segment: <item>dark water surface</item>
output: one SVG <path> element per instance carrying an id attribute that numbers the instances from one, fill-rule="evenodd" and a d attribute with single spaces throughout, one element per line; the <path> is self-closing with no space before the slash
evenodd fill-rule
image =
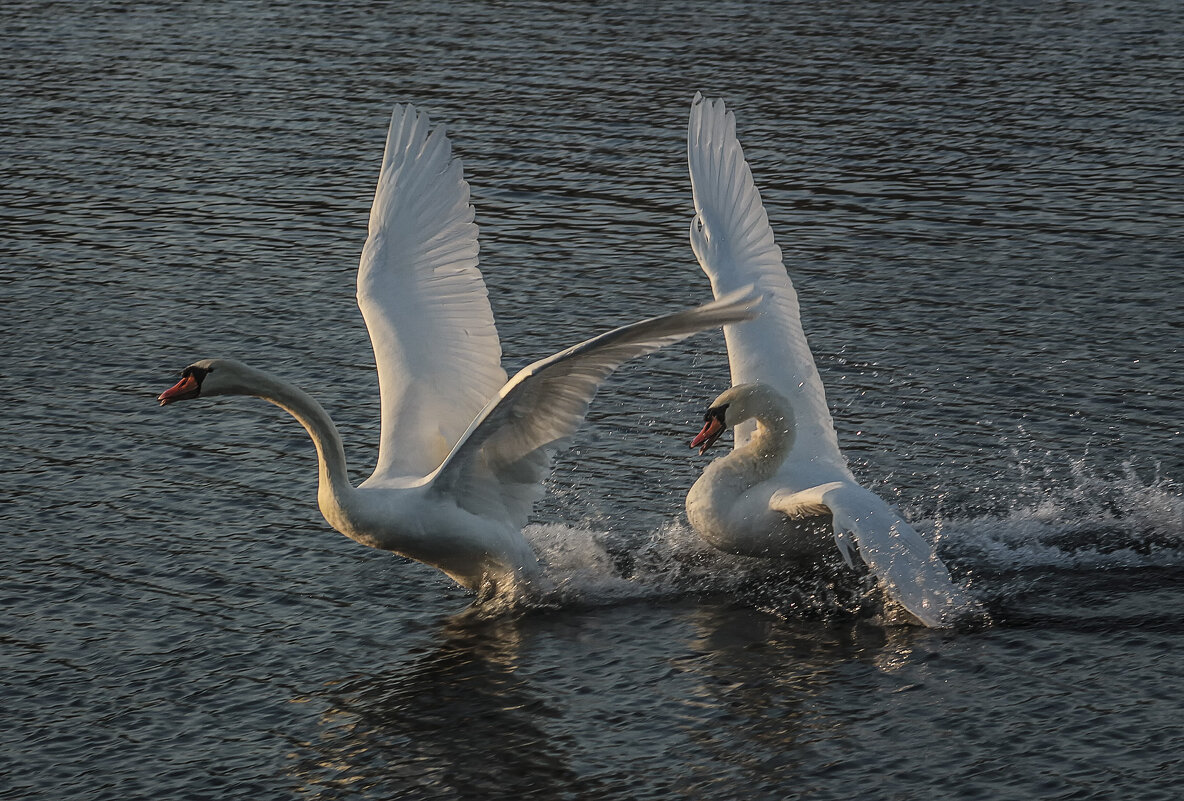
<path id="1" fill-rule="evenodd" d="M 0 799 L 236 798 L 1175 799 L 1182 793 L 1184 598 L 1184 12 L 1178 2 L 561 3 L 5 3 L 0 32 L 0 328 L 3 411 Z M 686 113 L 695 90 L 728 99 L 793 278 L 842 441 L 857 476 L 906 510 L 985 609 L 988 623 L 957 633 L 883 624 L 874 601 L 778 566 L 712 554 L 687 531 L 680 506 L 702 463 L 685 446 L 705 406 L 728 382 L 721 334 L 704 334 L 620 371 L 602 392 L 528 531 L 566 584 L 568 604 L 488 621 L 463 613 L 470 599 L 433 570 L 352 543 L 329 529 L 316 511 L 314 452 L 298 425 L 269 405 L 242 398 L 158 409 L 152 399 L 193 358 L 231 355 L 273 370 L 313 392 L 337 419 L 358 481 L 374 463 L 378 433 L 377 383 L 353 284 L 391 105 L 413 101 L 447 124 L 473 189 L 485 271 L 509 369 L 622 322 L 702 301 L 710 293 L 686 242 L 692 207 L 685 162 Z"/>

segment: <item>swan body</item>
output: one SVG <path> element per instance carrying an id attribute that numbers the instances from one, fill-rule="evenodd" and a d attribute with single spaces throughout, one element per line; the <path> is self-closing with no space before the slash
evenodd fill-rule
<path id="1" fill-rule="evenodd" d="M 727 552 L 801 560 L 814 559 L 836 547 L 850 566 L 856 553 L 892 597 L 927 626 L 947 626 L 971 606 L 927 542 L 883 500 L 857 483 L 841 453 L 821 380 L 801 325 L 798 300 L 736 134 L 734 117 L 721 101 L 704 100 L 698 93 L 692 104 L 688 134 L 688 157 L 696 213 L 689 232 L 692 248 L 718 299 L 742 286 L 753 286 L 765 297 L 759 318 L 724 327 L 733 386 L 711 403 L 702 430 L 691 443 L 704 454 L 729 428 L 736 432 L 733 452 L 709 464 L 686 496 L 686 511 L 691 525 L 707 542 Z"/>
<path id="2" fill-rule="evenodd" d="M 750 286 L 710 304 L 622 326 L 529 365 L 508 381 L 500 363 L 501 350 L 478 261 L 477 231 L 467 185 L 444 132 L 411 106 L 395 106 L 358 275 L 358 299 L 374 349 L 381 396 L 380 450 L 374 473 L 356 488 L 350 483 L 340 433 L 323 407 L 307 393 L 271 374 L 231 359 L 203 359 L 186 367 L 179 382 L 158 397 L 162 405 L 202 397 L 245 395 L 260 397 L 291 413 L 309 433 L 319 457 L 318 505 L 326 521 L 339 532 L 364 545 L 395 552 L 437 568 L 464 587 L 485 595 L 514 593 L 539 578 L 543 568 L 521 531 L 549 471 L 551 455 L 578 428 L 600 383 L 620 364 L 705 329 L 753 318 L 758 297 Z"/>
<path id="3" fill-rule="evenodd" d="M 788 514 L 772 502 L 774 495 L 785 495 L 785 482 L 777 474 L 792 449 L 795 436 L 792 407 L 774 389 L 762 384 L 750 384 L 732 388 L 716 399 L 707 415 L 709 423 L 720 433 L 738 423 L 756 419 L 758 425 L 746 446 L 710 463 L 687 496 L 686 507 L 689 521 L 700 536 L 719 549 L 747 556 L 788 558 L 800 561 L 816 559 L 834 547 L 829 527 L 819 517 L 830 517 L 828 508 L 804 497 L 798 498 L 799 507 Z M 698 443 L 705 453 L 710 444 L 706 437 Z"/>

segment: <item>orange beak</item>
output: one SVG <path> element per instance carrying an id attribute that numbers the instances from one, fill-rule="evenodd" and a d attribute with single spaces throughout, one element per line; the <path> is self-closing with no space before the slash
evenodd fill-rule
<path id="1" fill-rule="evenodd" d="M 690 448 L 700 447 L 699 453 L 702 455 L 721 437 L 725 430 L 725 426 L 722 417 L 712 416 L 706 422 L 702 429 L 690 443 Z"/>
<path id="2" fill-rule="evenodd" d="M 190 399 L 198 397 L 200 390 L 200 385 L 193 375 L 187 375 L 176 384 L 159 395 L 158 398 L 161 406 L 167 405 L 173 402 Z"/>

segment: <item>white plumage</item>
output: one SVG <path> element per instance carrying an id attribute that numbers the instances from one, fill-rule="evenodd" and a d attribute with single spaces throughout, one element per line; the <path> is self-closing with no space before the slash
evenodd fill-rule
<path id="1" fill-rule="evenodd" d="M 709 465 L 688 494 L 686 503 L 689 521 L 704 538 L 723 550 L 751 555 L 814 559 L 829 539 L 821 534 L 828 528 L 849 565 L 855 549 L 889 594 L 927 626 L 947 626 L 971 606 L 927 542 L 878 496 L 858 485 L 842 456 L 820 377 L 801 325 L 798 301 L 736 133 L 734 116 L 719 100 L 706 100 L 697 94 L 692 104 L 688 134 L 688 158 L 696 212 L 690 231 L 691 245 L 718 298 L 742 286 L 754 286 L 765 298 L 759 318 L 725 327 L 733 387 L 716 399 L 695 445 L 710 446 L 726 428 L 735 426 L 735 451 Z"/>
<path id="2" fill-rule="evenodd" d="M 372 476 L 355 489 L 348 480 L 344 451 L 335 425 L 320 404 L 301 390 L 269 374 L 233 360 L 205 359 L 186 367 L 180 382 L 159 396 L 162 404 L 203 396 L 256 395 L 285 409 L 304 425 L 317 448 L 319 471 L 318 505 L 326 519 L 336 530 L 366 545 L 396 552 L 440 569 L 463 586 L 486 593 L 513 593 L 537 577 L 542 569 L 521 531 L 549 469 L 551 455 L 578 428 L 600 383 L 620 364 L 704 329 L 751 318 L 759 296 L 749 286 L 704 306 L 626 325 L 529 365 L 508 382 L 500 363 L 501 350 L 478 260 L 477 227 L 460 163 L 452 158 L 448 137 L 411 106 L 395 106 L 358 276 L 358 300 L 372 341 L 379 375 L 382 419 L 379 458 Z"/>

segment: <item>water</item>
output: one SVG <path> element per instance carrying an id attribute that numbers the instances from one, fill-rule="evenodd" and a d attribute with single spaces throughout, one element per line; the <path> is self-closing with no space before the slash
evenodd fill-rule
<path id="1" fill-rule="evenodd" d="M 3 415 L 0 798 L 757 798 L 892 798 L 1175 799 L 1181 792 L 1184 500 L 1182 302 L 1184 14 L 1172 2 L 918 3 L 336 3 L 70 4 L 7 2 L 0 54 L 6 101 L 0 105 L 0 273 Z M 391 104 L 411 100 L 447 124 L 473 189 L 491 298 L 510 369 L 618 323 L 703 300 L 709 291 L 686 242 L 691 206 L 684 151 L 687 109 L 694 91 L 727 97 L 796 284 L 841 441 L 857 475 L 907 512 L 987 612 L 981 625 L 950 633 L 892 624 L 860 585 L 711 553 L 686 530 L 680 503 L 702 464 L 686 447 L 707 402 L 727 384 L 721 335 L 707 333 L 622 370 L 603 390 L 571 450 L 563 454 L 530 534 L 566 582 L 562 604 L 489 620 L 465 612 L 469 598 L 433 570 L 361 547 L 330 531 L 316 512 L 313 450 L 299 427 L 267 404 L 238 399 L 157 409 L 152 397 L 198 356 L 238 356 L 293 379 L 321 399 L 341 426 L 355 478 L 365 478 L 377 452 L 377 380 L 352 285 Z"/>

